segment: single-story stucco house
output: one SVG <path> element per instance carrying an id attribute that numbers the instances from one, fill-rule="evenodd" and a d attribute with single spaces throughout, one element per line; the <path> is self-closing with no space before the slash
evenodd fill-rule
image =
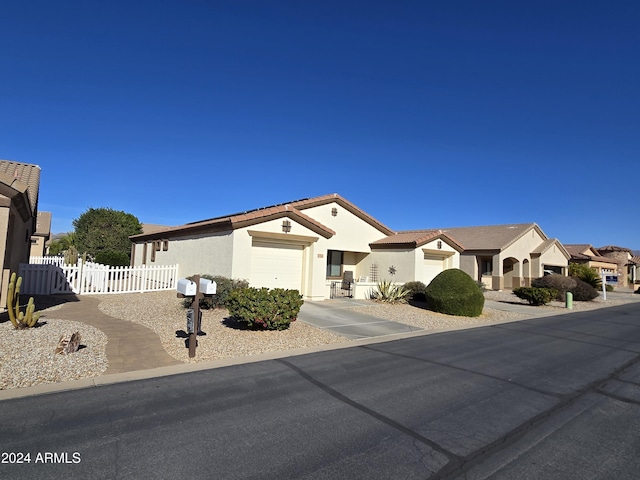
<path id="1" fill-rule="evenodd" d="M 634 255 L 632 250 L 628 248 L 612 245 L 596 248 L 599 255 L 608 259 L 617 264 L 618 282 L 618 287 L 633 287 L 638 280 L 637 271 L 638 257 Z"/>
<path id="2" fill-rule="evenodd" d="M 342 280 L 354 278 L 352 296 L 365 299 L 377 280 L 387 279 L 400 283 L 417 280 L 428 284 L 438 273 L 448 268 L 459 268 L 462 246 L 446 233 L 437 230 L 406 232 L 395 232 L 338 194 L 331 194 L 277 205 L 173 227 L 154 226 L 141 234 L 132 236 L 132 265 L 153 264 L 178 264 L 180 278 L 203 273 L 237 279 L 247 279 L 252 287 L 299 289 L 305 300 L 323 300 L 332 297 L 332 288 L 343 285 Z"/>
<path id="3" fill-rule="evenodd" d="M 616 274 L 618 273 L 618 263 L 614 260 L 600 255 L 596 248 L 589 244 L 564 244 L 565 247 L 570 254 L 570 262 L 587 266 L 596 270 L 600 274 L 607 273 Z"/>
<path id="4" fill-rule="evenodd" d="M 570 255 L 559 240 L 547 237 L 540 227 L 535 223 L 447 228 L 441 230 L 465 247 L 460 259 L 460 268 L 474 279 L 483 283 L 486 288 L 494 290 L 510 289 L 522 286 L 530 286 L 532 280 L 549 273 L 567 274 Z"/>

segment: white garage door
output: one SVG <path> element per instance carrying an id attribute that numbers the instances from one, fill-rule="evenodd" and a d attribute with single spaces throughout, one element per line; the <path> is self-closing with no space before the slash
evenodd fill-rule
<path id="1" fill-rule="evenodd" d="M 303 257 L 303 246 L 272 242 L 254 240 L 252 248 L 250 286 L 257 287 L 295 289 L 301 292 Z"/>
<path id="2" fill-rule="evenodd" d="M 441 256 L 433 255 L 429 255 L 425 254 L 424 259 L 423 279 L 423 283 L 427 285 L 440 273 L 444 270 L 444 261 Z"/>

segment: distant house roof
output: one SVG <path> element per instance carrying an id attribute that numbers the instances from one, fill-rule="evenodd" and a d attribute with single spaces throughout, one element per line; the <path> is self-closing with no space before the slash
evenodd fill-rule
<path id="1" fill-rule="evenodd" d="M 445 228 L 441 229 L 442 232 L 451 236 L 464 246 L 465 250 L 471 251 L 480 250 L 503 250 L 515 242 L 526 233 L 535 228 L 544 240 L 548 239 L 536 223 L 525 223 L 523 224 L 513 224 L 486 226 L 461 227 Z"/>
<path id="2" fill-rule="evenodd" d="M 378 229 L 385 234 L 390 235 L 394 232 L 337 194 L 323 196 L 299 200 L 218 217 L 154 231 L 147 231 L 143 229 L 143 233 L 129 237 L 134 241 L 143 241 L 167 235 L 172 236 L 190 235 L 196 233 L 230 230 L 244 227 L 283 217 L 287 217 L 293 219 L 324 237 L 329 238 L 336 234 L 333 230 L 305 214 L 302 210 L 321 205 L 336 202 L 352 213 Z"/>
<path id="3" fill-rule="evenodd" d="M 38 212 L 37 214 L 36 229 L 33 235 L 46 237 L 50 236 L 52 213 L 50 212 Z"/>
<path id="4" fill-rule="evenodd" d="M 564 246 L 571 256 L 571 258 L 576 260 L 595 261 L 613 264 L 617 263 L 610 258 L 604 257 L 598 254 L 594 255 L 588 255 L 583 252 L 590 250 L 595 252 L 599 251 L 589 244 L 564 244 Z"/>
<path id="5" fill-rule="evenodd" d="M 170 229 L 174 227 L 169 226 L 152 224 L 144 224 L 143 222 L 142 227 L 142 234 L 150 234 L 165 231 Z"/>
<path id="6" fill-rule="evenodd" d="M 412 230 L 410 231 L 401 231 L 371 243 L 370 245 L 372 248 L 397 247 L 417 248 L 431 241 L 438 239 L 442 239 L 458 251 L 463 251 L 464 247 L 454 238 L 440 230 Z"/>
<path id="7" fill-rule="evenodd" d="M 626 252 L 632 255 L 632 251 L 630 249 L 613 245 L 607 245 L 609 246 L 605 246 L 597 248 L 597 251 L 602 252 Z"/>

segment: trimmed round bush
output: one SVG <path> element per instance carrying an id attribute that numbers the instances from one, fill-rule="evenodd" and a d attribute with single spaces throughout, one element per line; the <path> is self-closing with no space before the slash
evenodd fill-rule
<path id="1" fill-rule="evenodd" d="M 577 279 L 573 277 L 569 277 L 558 274 L 550 274 L 533 280 L 531 284 L 532 287 L 553 289 L 557 291 L 557 296 L 555 300 L 564 302 L 566 298 L 566 292 L 571 290 L 577 285 Z"/>
<path id="2" fill-rule="evenodd" d="M 566 292 L 572 292 L 574 301 L 590 301 L 598 297 L 598 291 L 588 283 L 576 277 L 569 277 L 557 274 L 552 274 L 532 280 L 532 286 L 540 288 L 551 288 L 556 290 L 558 294 L 555 300 L 563 302 L 566 300 Z"/>
<path id="3" fill-rule="evenodd" d="M 571 289 L 572 294 L 575 301 L 590 301 L 598 297 L 599 293 L 593 286 L 586 282 L 576 278 L 576 286 Z"/>
<path id="4" fill-rule="evenodd" d="M 125 253 L 113 251 L 105 251 L 95 254 L 95 262 L 103 265 L 116 266 L 130 266 L 130 261 L 129 256 Z"/>
<path id="5" fill-rule="evenodd" d="M 474 280 L 466 273 L 459 269 L 447 269 L 437 275 L 425 289 L 425 295 L 427 306 L 430 310 L 441 313 L 452 315 L 474 317 L 481 315 L 484 305 L 484 296 L 480 288 Z"/>

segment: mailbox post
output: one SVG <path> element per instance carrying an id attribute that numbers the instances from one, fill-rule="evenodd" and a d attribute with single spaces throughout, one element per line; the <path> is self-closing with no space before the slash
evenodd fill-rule
<path id="1" fill-rule="evenodd" d="M 206 295 L 211 295 L 216 293 L 216 283 L 206 279 L 201 279 L 199 275 L 193 275 L 192 280 L 184 279 L 178 280 L 177 294 L 178 298 L 192 298 L 191 308 L 193 312 L 193 327 L 187 332 L 189 335 L 189 357 L 193 359 L 196 355 L 197 339 L 197 335 L 200 330 L 200 301 Z"/>

